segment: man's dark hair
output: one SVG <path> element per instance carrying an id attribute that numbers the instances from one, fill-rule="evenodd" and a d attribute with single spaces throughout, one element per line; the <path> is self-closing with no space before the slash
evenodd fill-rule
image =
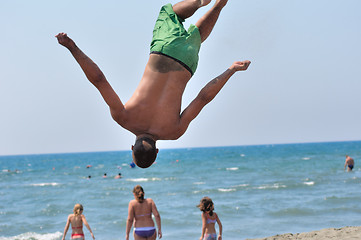
<path id="1" fill-rule="evenodd" d="M 138 167 L 143 168 L 147 168 L 152 165 L 156 158 L 157 154 L 157 150 L 155 145 L 155 141 L 152 139 L 147 137 L 143 137 L 137 139 L 133 148 L 133 158 L 134 162 Z"/>

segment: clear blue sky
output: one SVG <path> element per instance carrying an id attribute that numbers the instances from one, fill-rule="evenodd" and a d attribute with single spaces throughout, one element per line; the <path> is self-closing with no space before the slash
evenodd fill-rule
<path id="1" fill-rule="evenodd" d="M 185 90 L 182 108 L 186 107 L 208 81 L 221 73 L 235 61 L 248 59 L 253 62 L 248 71 L 235 74 L 213 102 L 209 104 L 191 124 L 185 135 L 176 141 L 159 141 L 157 145 L 160 149 L 167 148 L 307 142 L 361 140 L 361 47 L 360 14 L 361 0 L 307 0 L 301 1 L 279 0 L 229 0 L 210 38 L 201 46 L 199 68 Z M 112 120 L 107 107 L 97 90 L 88 82 L 80 68 L 67 50 L 59 45 L 54 36 L 59 32 L 65 32 L 74 39 L 80 48 L 98 64 L 124 103 L 134 91 L 142 75 L 148 56 L 153 27 L 161 5 L 169 2 L 164 0 L 118 1 L 69 0 L 61 1 L 44 1 L 7 0 L 0 2 L 1 35 L 0 40 L 0 155 L 119 150 L 128 150 L 135 139 L 134 135 L 121 128 Z M 184 24 L 194 23 L 210 6 L 199 11 Z"/>

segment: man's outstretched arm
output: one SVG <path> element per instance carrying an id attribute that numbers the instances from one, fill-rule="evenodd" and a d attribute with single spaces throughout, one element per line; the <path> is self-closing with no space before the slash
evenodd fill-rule
<path id="1" fill-rule="evenodd" d="M 238 71 L 246 71 L 251 62 L 247 60 L 248 61 L 240 61 L 234 62 L 230 68 L 229 68 L 223 73 L 211 81 L 200 91 L 198 95 L 189 105 L 182 113 L 180 117 L 180 124 L 179 135 L 178 137 L 182 136 L 188 127 L 191 121 L 196 118 L 205 105 L 212 101 L 233 74 Z"/>
<path id="2" fill-rule="evenodd" d="M 115 121 L 120 120 L 124 107 L 120 99 L 106 79 L 103 73 L 95 63 L 85 54 L 80 50 L 72 39 L 68 37 L 66 33 L 59 33 L 56 37 L 59 43 L 68 49 L 71 53 L 82 69 L 86 76 L 89 81 L 98 89 L 102 96 L 105 101 L 110 108 L 111 114 Z"/>

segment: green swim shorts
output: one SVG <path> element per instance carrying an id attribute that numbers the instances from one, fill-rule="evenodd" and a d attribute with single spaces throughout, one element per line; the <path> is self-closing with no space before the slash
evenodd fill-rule
<path id="1" fill-rule="evenodd" d="M 165 55 L 175 60 L 180 63 L 193 75 L 196 70 L 198 63 L 198 55 L 201 44 L 201 39 L 199 29 L 195 25 L 191 25 L 187 32 L 182 23 L 184 20 L 178 17 L 174 12 L 171 4 L 166 4 L 161 9 L 153 31 L 153 37 L 150 49 L 151 53 L 155 53 Z"/>

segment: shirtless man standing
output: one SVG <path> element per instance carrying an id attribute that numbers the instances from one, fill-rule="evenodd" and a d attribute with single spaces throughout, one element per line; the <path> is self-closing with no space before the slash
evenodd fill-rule
<path id="1" fill-rule="evenodd" d="M 347 171 L 352 171 L 352 170 L 354 167 L 354 159 L 347 155 L 346 156 L 345 164 L 344 166 L 344 170 L 346 170 L 346 165 L 347 167 Z"/>
<path id="2" fill-rule="evenodd" d="M 113 119 L 124 128 L 136 135 L 136 140 L 132 150 L 133 161 L 140 167 L 147 168 L 155 161 L 158 151 L 155 145 L 156 140 L 175 140 L 184 134 L 190 123 L 199 114 L 203 107 L 213 99 L 235 72 L 247 70 L 251 61 L 236 61 L 224 72 L 206 85 L 184 111 L 181 114 L 181 103 L 184 90 L 196 69 L 198 61 L 198 54 L 201 44 L 210 34 L 216 22 L 223 7 L 227 4 L 227 0 L 217 0 L 208 12 L 186 31 L 182 23 L 185 19 L 193 15 L 198 8 L 208 5 L 212 0 L 184 0 L 174 5 L 168 4 L 162 7 L 153 32 L 153 38 L 151 44 L 151 53 L 142 78 L 132 97 L 124 105 L 107 80 L 102 72 L 94 62 L 79 49 L 73 40 L 64 33 L 57 34 L 58 42 L 69 50 L 84 72 L 89 81 L 96 87 L 109 107 Z"/>

